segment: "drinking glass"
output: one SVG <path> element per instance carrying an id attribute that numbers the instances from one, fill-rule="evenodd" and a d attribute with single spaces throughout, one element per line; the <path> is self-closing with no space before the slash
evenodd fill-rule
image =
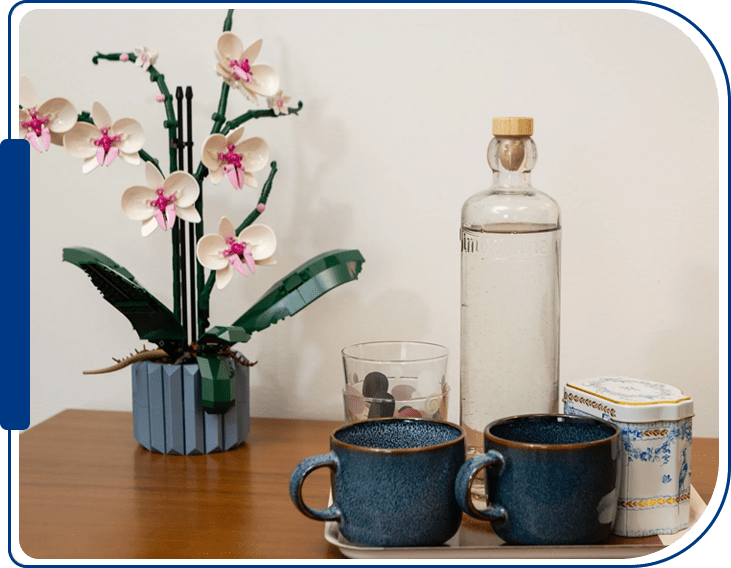
<path id="1" fill-rule="evenodd" d="M 345 422 L 395 416 L 447 420 L 449 388 L 446 381 L 448 350 L 441 345 L 412 341 L 381 341 L 351 345 L 342 350 L 346 386 L 343 390 Z"/>

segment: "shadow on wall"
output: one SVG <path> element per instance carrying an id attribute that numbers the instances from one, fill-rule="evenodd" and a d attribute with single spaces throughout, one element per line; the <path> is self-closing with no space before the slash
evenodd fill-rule
<path id="1" fill-rule="evenodd" d="M 294 129 L 296 160 L 296 175 L 297 185 L 293 208 L 298 217 L 309 220 L 311 230 L 305 235 L 314 242 L 314 247 L 317 251 L 335 248 L 358 248 L 358 244 L 350 241 L 355 208 L 351 202 L 345 201 L 334 203 L 321 195 L 330 193 L 325 188 L 332 190 L 332 173 L 348 153 L 349 146 L 346 126 L 341 120 L 326 117 L 323 110 L 328 106 L 322 98 L 318 98 L 303 108 L 302 118 L 307 117 L 303 128 Z M 298 244 L 303 242 L 301 230 L 296 224 L 291 224 L 293 232 L 287 236 L 296 251 Z M 317 165 L 308 168 L 312 163 Z"/>
<path id="2" fill-rule="evenodd" d="M 648 362 L 653 375 L 650 379 L 676 386 L 693 399 L 695 416 L 703 416 L 704 436 L 718 437 L 719 419 L 718 409 L 719 393 L 719 274 L 717 269 L 699 265 L 685 272 L 685 280 L 679 282 L 683 292 L 672 295 L 685 300 L 676 304 L 674 312 L 669 308 L 664 333 L 655 335 L 647 350 Z M 707 386 L 702 390 L 697 389 L 699 384 Z M 715 428 L 715 432 L 708 433 L 709 428 Z M 698 424 L 697 418 L 694 425 Z"/>
<path id="3" fill-rule="evenodd" d="M 321 197 L 333 172 L 349 152 L 348 130 L 342 120 L 327 115 L 326 95 L 309 87 L 306 78 L 297 76 L 297 68 L 290 64 L 290 49 L 286 43 L 279 42 L 281 76 L 297 78 L 297 83 L 307 95 L 303 96 L 293 91 L 287 92 L 290 87 L 283 85 L 284 95 L 292 95 L 292 102 L 302 100 L 305 106 L 290 127 L 294 141 L 292 156 L 295 162 L 286 166 L 293 174 L 294 186 L 286 206 L 293 212 L 293 218 L 299 221 L 280 228 L 281 242 L 286 242 L 289 258 L 283 259 L 296 263 L 313 248 L 319 252 L 336 248 L 357 248 L 356 244 L 349 242 L 350 230 L 353 220 L 353 207 L 345 203 L 335 204 Z M 303 232 L 303 221 L 310 229 Z M 302 246 L 314 242 L 314 247 Z"/>
<path id="4" fill-rule="evenodd" d="M 284 334 L 278 342 L 265 341 L 259 355 L 261 361 L 277 361 L 276 369 L 294 369 L 297 376 L 282 376 L 271 366 L 258 372 L 255 366 L 251 386 L 251 400 L 258 408 L 252 415 L 281 416 L 282 408 L 297 409 L 296 413 L 286 417 L 296 418 L 343 420 L 343 405 L 341 393 L 344 382 L 340 350 L 350 344 L 362 342 L 393 339 L 421 339 L 417 331 L 429 328 L 429 307 L 426 301 L 408 290 L 391 289 L 372 301 L 363 301 L 364 295 L 351 286 L 369 286 L 365 268 L 358 282 L 337 288 L 324 297 L 295 316 L 298 320 L 298 332 Z M 372 317 L 375 312 L 392 314 L 388 321 L 376 320 Z M 337 302 L 340 309 L 334 310 L 332 306 L 324 305 L 327 301 Z M 342 329 L 357 329 L 357 335 L 345 334 Z M 355 327 L 350 322 L 358 322 Z"/>
<path id="5" fill-rule="evenodd" d="M 254 366 L 250 390 L 253 416 L 277 416 L 293 418 L 291 409 L 298 409 L 297 416 L 311 418 L 332 416 L 331 408 L 339 398 L 338 390 L 340 383 L 333 383 L 331 354 L 335 345 L 339 345 L 339 318 L 367 311 L 365 306 L 357 304 L 364 295 L 351 287 L 367 285 L 372 259 L 366 250 L 359 247 L 366 260 L 363 272 L 356 281 L 330 291 L 295 316 L 266 331 L 257 358 L 268 365 Z M 293 144 L 292 161 L 285 166 L 292 174 L 293 185 L 285 203 L 293 221 L 278 228 L 278 240 L 287 245 L 278 256 L 278 264 L 296 267 L 310 256 L 336 248 L 359 248 L 357 243 L 351 241 L 354 207 L 348 202 L 333 202 L 323 197 L 333 172 L 348 153 L 349 144 L 346 126 L 341 120 L 326 116 L 327 104 L 323 96 L 302 96 L 283 85 L 286 94 L 305 104 L 292 127 Z M 281 45 L 281 74 L 286 77 L 290 66 L 287 46 Z"/>

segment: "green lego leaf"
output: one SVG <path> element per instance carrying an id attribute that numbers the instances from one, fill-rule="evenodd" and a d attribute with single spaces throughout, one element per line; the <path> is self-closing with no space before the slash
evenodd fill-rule
<path id="1" fill-rule="evenodd" d="M 319 255 L 306 262 L 275 284 L 248 311 L 235 321 L 233 325 L 244 329 L 250 334 L 264 329 L 286 317 L 293 315 L 333 288 L 356 279 L 365 261 L 359 250 L 334 250 Z"/>
<path id="2" fill-rule="evenodd" d="M 172 312 L 138 283 L 129 271 L 98 251 L 83 247 L 63 248 L 63 260 L 78 266 L 86 273 L 105 299 L 128 319 L 140 338 L 154 342 L 162 340 L 186 340 L 183 328 Z"/>
<path id="3" fill-rule="evenodd" d="M 235 373 L 233 362 L 229 356 L 198 354 L 197 359 L 201 375 L 201 388 L 202 406 L 208 413 L 223 413 L 235 403 L 235 389 L 233 380 Z"/>
<path id="4" fill-rule="evenodd" d="M 250 339 L 250 335 L 244 328 L 233 326 L 228 327 L 220 326 L 216 326 L 211 328 L 199 338 L 199 343 L 203 344 L 208 343 L 214 343 L 225 344 L 230 346 L 240 342 L 242 343 L 246 342 Z"/>

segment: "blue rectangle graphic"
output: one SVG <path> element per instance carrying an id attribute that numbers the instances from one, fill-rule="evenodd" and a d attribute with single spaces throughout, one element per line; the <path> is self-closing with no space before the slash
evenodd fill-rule
<path id="1" fill-rule="evenodd" d="M 30 370 L 28 361 L 21 350 L 15 357 L 6 358 L 5 371 L 0 379 L 0 425 L 6 430 L 26 430 L 30 423 Z M 0 142 L 0 167 L 4 173 L 2 186 L 6 210 L 19 211 L 28 211 L 30 207 L 30 145 L 26 139 L 7 139 Z M 25 343 L 21 337 L 30 338 L 30 322 L 27 309 L 30 304 L 30 288 L 13 279 L 5 278 L 2 285 L 4 289 L 3 295 L 6 300 L 5 317 L 7 322 L 14 322 L 4 326 L 5 345 L 21 345 L 20 349 L 28 349 L 29 343 Z M 30 239 L 14 239 L 14 273 L 19 274 L 30 274 Z M 27 263 L 26 268 L 19 266 L 24 257 Z M 23 332 L 19 332 L 20 327 L 24 328 Z M 26 248 L 25 254 L 20 248 Z"/>

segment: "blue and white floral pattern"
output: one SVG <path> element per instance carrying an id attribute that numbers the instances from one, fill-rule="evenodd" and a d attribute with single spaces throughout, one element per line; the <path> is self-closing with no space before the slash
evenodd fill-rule
<path id="1" fill-rule="evenodd" d="M 621 438 L 629 462 L 636 460 L 653 462 L 661 461 L 663 465 L 668 465 L 677 440 L 687 441 L 690 445 L 692 438 L 692 426 L 689 420 L 678 422 L 656 422 L 652 424 L 652 431 L 658 430 L 663 432 L 664 442 L 658 447 L 652 447 L 636 443 L 638 441 L 647 440 L 647 432 L 651 429 L 646 425 L 619 424 L 622 431 Z"/>
<path id="2" fill-rule="evenodd" d="M 678 487 L 679 494 L 683 492 L 684 490 L 689 489 L 689 483 L 686 489 L 686 483 L 689 479 L 690 475 L 689 467 L 687 461 L 687 453 L 688 448 L 683 448 L 682 453 L 682 460 L 679 472 L 679 476 Z"/>

